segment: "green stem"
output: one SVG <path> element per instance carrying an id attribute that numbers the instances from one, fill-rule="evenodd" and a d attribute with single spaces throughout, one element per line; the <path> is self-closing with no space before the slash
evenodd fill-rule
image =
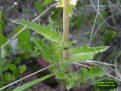
<path id="1" fill-rule="evenodd" d="M 69 14 L 68 10 L 69 6 L 69 0 L 64 0 L 63 4 L 64 2 L 63 6 L 64 4 L 63 9 L 63 42 L 68 42 L 69 34 Z M 63 51 L 63 59 L 67 59 L 68 57 L 68 50 L 67 49 Z"/>

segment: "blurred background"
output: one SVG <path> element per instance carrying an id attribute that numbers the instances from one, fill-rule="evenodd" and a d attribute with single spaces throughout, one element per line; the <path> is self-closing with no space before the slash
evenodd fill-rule
<path id="1" fill-rule="evenodd" d="M 119 74 L 111 68 L 107 72 L 115 76 L 120 79 L 121 79 L 121 74 L 120 76 L 121 70 L 121 0 L 79 0 L 76 7 L 73 8 L 71 17 L 70 18 L 70 40 L 77 40 L 77 44 L 76 45 L 80 46 L 83 44 L 87 44 L 91 46 L 100 46 L 104 45 L 109 46 L 111 47 L 106 51 L 95 56 L 94 60 L 101 62 L 105 62 L 113 64 L 115 64 L 119 71 L 118 72 Z M 38 50 L 37 46 L 32 42 L 34 38 L 38 38 L 43 42 L 41 43 L 45 43 L 43 37 L 28 29 L 26 29 L 22 32 L 7 45 L 3 48 L 1 48 L 0 72 L 0 87 L 2 87 L 9 83 L 34 72 L 39 69 L 46 67 L 48 64 L 45 59 L 48 55 L 42 55 Z M 22 26 L 14 24 L 9 20 L 14 19 L 19 19 L 32 20 L 43 12 L 56 2 L 53 0 L 0 0 L 0 37 L 1 47 L 18 32 L 22 29 Z M 52 8 L 36 21 L 37 22 L 41 24 L 50 24 L 50 26 L 52 26 L 58 30 L 56 31 L 62 32 L 62 14 L 63 16 L 62 8 L 57 8 L 56 6 Z M 53 77 L 41 83 L 37 84 L 26 90 L 24 91 L 59 91 L 60 85 L 57 80 Z M 43 72 L 22 81 L 2 91 L 10 91 L 18 86 L 42 76 L 47 74 L 50 72 L 47 70 Z M 99 91 L 95 89 L 89 84 L 87 83 L 85 84 L 84 84 L 83 88 L 73 88 L 69 91 Z M 42 46 L 44 52 L 46 50 L 49 45 L 49 42 L 47 42 L 47 44 Z M 119 89 L 115 91 L 121 91 L 121 88 L 117 88 Z M 109 90 L 112 91 L 114 90 Z"/>

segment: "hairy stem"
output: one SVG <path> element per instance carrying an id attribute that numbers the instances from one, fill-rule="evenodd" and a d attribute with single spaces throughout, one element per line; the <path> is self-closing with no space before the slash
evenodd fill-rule
<path id="1" fill-rule="evenodd" d="M 69 0 L 64 0 L 63 4 L 64 2 L 63 6 L 64 4 L 63 9 L 63 41 L 66 42 L 68 41 L 69 35 L 69 14 L 68 10 L 69 6 Z M 67 49 L 63 51 L 63 59 L 67 59 L 68 57 L 68 50 Z"/>

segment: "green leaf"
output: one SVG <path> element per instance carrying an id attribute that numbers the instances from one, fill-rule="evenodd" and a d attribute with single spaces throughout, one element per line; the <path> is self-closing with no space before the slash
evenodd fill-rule
<path id="1" fill-rule="evenodd" d="M 93 66 L 89 69 L 89 71 L 90 69 L 89 74 L 90 79 L 94 79 L 96 77 L 100 77 L 104 76 L 104 71 L 101 69 L 95 66 Z"/>
<path id="2" fill-rule="evenodd" d="M 109 31 L 106 33 L 105 34 L 104 42 L 106 42 L 106 43 L 110 41 L 117 36 L 117 32 L 113 31 Z"/>
<path id="3" fill-rule="evenodd" d="M 2 12 L 0 10 L 0 44 L 2 45 L 6 42 L 6 38 L 3 36 L 2 31 L 2 22 L 3 24 L 2 17 Z"/>
<path id="4" fill-rule="evenodd" d="M 2 32 L 2 28 L 4 27 L 4 22 L 2 20 L 2 11 L 0 9 L 0 47 L 7 41 L 6 37 L 4 36 Z M 0 48 L 0 59 L 3 58 L 8 55 L 10 46 L 9 47 L 9 43 L 8 46 L 7 46 L 2 49 Z M 2 52 L 4 53 L 1 53 Z M 2 54 L 2 55 L 1 56 L 1 54 Z"/>
<path id="5" fill-rule="evenodd" d="M 17 69 L 15 64 L 10 64 L 9 66 L 9 70 L 13 71 L 11 72 L 16 72 Z"/>
<path id="6" fill-rule="evenodd" d="M 53 55 L 54 50 L 50 45 L 52 44 L 48 43 L 45 44 L 44 40 L 37 38 L 32 38 L 33 43 L 37 46 L 35 46 L 35 50 L 39 51 L 40 53 L 41 51 L 41 55 L 43 59 L 49 62 L 51 62 L 51 58 Z M 48 54 L 48 55 L 47 56 L 47 54 Z"/>
<path id="7" fill-rule="evenodd" d="M 14 76 L 9 72 L 5 72 L 4 75 L 4 80 L 7 82 L 13 80 L 14 80 Z"/>
<path id="8" fill-rule="evenodd" d="M 96 54 L 100 52 L 102 52 L 109 48 L 109 46 L 95 47 L 90 47 L 86 45 L 81 46 L 83 47 L 74 48 L 70 48 L 68 51 L 69 55 L 71 58 L 71 60 L 83 60 L 83 61 L 88 59 L 92 59 L 94 56 Z"/>
<path id="9" fill-rule="evenodd" d="M 1 45 L 5 43 L 6 41 L 6 40 L 2 33 L 2 12 L 0 10 L 0 41 Z"/>
<path id="10" fill-rule="evenodd" d="M 49 78 L 50 77 L 54 75 L 52 74 L 48 74 L 50 75 L 47 75 L 38 79 L 34 80 L 23 85 L 18 87 L 12 91 L 22 91 L 32 86 L 33 85 L 34 85 L 40 82 L 41 81 L 42 81 Z"/>
<path id="11" fill-rule="evenodd" d="M 71 87 L 72 89 L 72 87 L 74 83 L 74 82 L 73 78 L 69 78 L 71 79 L 68 79 L 67 87 L 68 91 Z"/>
<path id="12" fill-rule="evenodd" d="M 81 78 L 79 74 L 76 72 L 71 72 L 69 73 L 67 74 L 69 75 L 65 75 L 66 78 L 68 82 L 67 83 L 67 89 L 69 89 L 73 87 L 73 86 L 77 87 L 80 86 L 80 82 L 81 82 L 80 78 Z"/>
<path id="13" fill-rule="evenodd" d="M 20 48 L 25 50 L 26 51 L 31 52 L 32 50 L 32 44 L 30 40 L 30 33 L 28 29 L 25 29 L 22 33 L 18 35 L 18 44 Z M 23 27 L 19 26 L 15 29 L 17 31 L 15 32 L 19 32 L 22 28 Z"/>
<path id="14" fill-rule="evenodd" d="M 89 74 L 89 70 L 86 68 L 82 68 L 81 71 L 81 82 L 85 82 L 89 79 L 89 75 L 87 74 Z"/>
<path id="15" fill-rule="evenodd" d="M 81 81 L 84 82 L 85 82 L 89 79 L 93 80 L 97 77 L 101 77 L 104 76 L 104 71 L 102 70 L 98 67 L 93 66 L 89 69 L 85 68 L 81 68 Z"/>
<path id="16" fill-rule="evenodd" d="M 20 73 L 24 73 L 27 69 L 26 65 L 23 65 L 19 66 Z"/>
<path id="17" fill-rule="evenodd" d="M 2 72 L 7 71 L 11 62 L 10 60 L 8 61 L 9 60 L 6 61 L 5 59 L 4 61 L 0 61 L 0 69 Z"/>
<path id="18" fill-rule="evenodd" d="M 17 24 L 19 24 L 31 29 L 38 33 L 42 35 L 48 39 L 52 41 L 60 43 L 62 39 L 62 34 L 58 33 L 48 29 L 47 26 L 43 25 L 40 25 L 34 22 L 31 22 L 23 20 L 10 20 L 13 22 Z"/>
<path id="19" fill-rule="evenodd" d="M 104 74 L 105 74 L 103 70 L 95 66 L 96 67 L 93 67 L 94 72 L 95 76 L 100 77 L 104 76 Z M 90 70 L 91 70 L 91 69 L 90 68 Z"/>
<path id="20" fill-rule="evenodd" d="M 58 8 L 59 7 L 63 7 L 63 0 L 54 0 L 57 1 L 59 4 Z"/>
<path id="21" fill-rule="evenodd" d="M 37 9 L 41 12 L 45 11 L 44 10 L 43 7 L 42 7 L 40 2 L 34 1 L 34 3 Z"/>
<path id="22" fill-rule="evenodd" d="M 60 79 L 65 79 L 64 72 L 59 71 L 55 71 L 57 72 L 55 73 L 57 78 Z"/>
<path id="23" fill-rule="evenodd" d="M 15 64 L 19 64 L 21 62 L 22 58 L 18 57 L 16 57 L 11 61 Z"/>
<path id="24" fill-rule="evenodd" d="M 92 59 L 94 56 L 94 54 L 92 53 L 82 53 L 78 55 L 77 54 L 73 56 L 70 60 L 72 60 L 72 62 L 75 61 L 80 60 L 84 61 L 88 59 Z"/>
<path id="25" fill-rule="evenodd" d="M 53 1 L 54 0 L 44 0 L 44 5 L 46 5 Z"/>
<path id="26" fill-rule="evenodd" d="M 53 31 L 56 31 L 57 27 L 56 29 L 57 25 L 56 24 L 51 17 L 49 17 L 49 21 L 48 28 Z"/>

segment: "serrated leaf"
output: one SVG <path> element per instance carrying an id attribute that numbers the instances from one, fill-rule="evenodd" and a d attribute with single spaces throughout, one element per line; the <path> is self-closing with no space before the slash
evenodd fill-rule
<path id="1" fill-rule="evenodd" d="M 80 60 L 84 61 L 88 59 L 92 59 L 94 56 L 94 54 L 92 53 L 82 53 L 78 55 L 77 54 L 72 56 L 71 60 L 73 61 L 71 62 L 75 61 Z"/>
<path id="2" fill-rule="evenodd" d="M 109 46 L 95 47 L 90 47 L 86 45 L 82 45 L 82 47 L 78 47 L 72 48 L 69 49 L 69 53 L 70 55 L 74 54 L 85 53 L 95 53 L 102 52 L 109 48 Z"/>
<path id="3" fill-rule="evenodd" d="M 76 48 L 78 47 L 72 48 L 71 47 L 68 51 L 69 55 L 71 58 L 71 60 L 83 60 L 83 61 L 88 59 L 92 59 L 94 56 L 96 54 L 100 52 L 102 52 L 109 48 L 108 46 L 96 47 L 90 47 L 86 45 L 81 46 L 83 47 L 80 47 Z"/>
<path id="4" fill-rule="evenodd" d="M 34 22 L 31 22 L 23 20 L 10 20 L 14 23 L 19 24 L 28 28 L 29 28 L 42 35 L 48 39 L 52 41 L 57 42 L 59 43 L 62 39 L 62 34 L 58 33 L 48 29 L 45 25 L 40 25 Z"/>
<path id="5" fill-rule="evenodd" d="M 18 87 L 12 91 L 22 91 L 32 86 L 33 85 L 34 85 L 40 82 L 41 81 L 42 81 L 49 78 L 50 77 L 54 75 L 52 74 L 48 74 L 50 75 L 47 75 L 38 79 L 34 80 L 23 85 Z"/>

